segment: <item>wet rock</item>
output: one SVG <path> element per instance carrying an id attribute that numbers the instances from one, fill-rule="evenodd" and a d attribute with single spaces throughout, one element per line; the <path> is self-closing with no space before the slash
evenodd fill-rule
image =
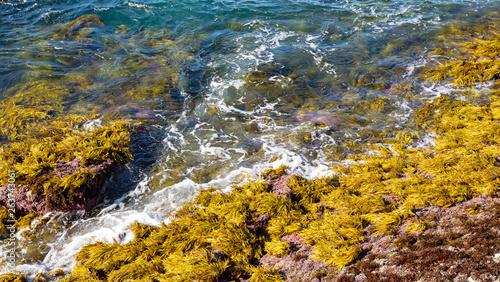
<path id="1" fill-rule="evenodd" d="M 280 197 L 284 197 L 290 199 L 291 199 L 291 190 L 288 186 L 287 184 L 292 175 L 285 175 L 277 178 L 273 179 L 268 182 L 269 188 L 268 187 L 269 191 L 270 192 Z"/>
<path id="2" fill-rule="evenodd" d="M 77 189 L 68 202 L 66 208 L 62 211 L 73 211 L 82 209 L 89 211 L 102 200 L 104 194 L 102 193 L 105 182 L 116 168 L 117 166 L 113 160 L 107 159 L 98 164 L 92 164 L 81 167 L 79 159 L 75 159 L 69 162 L 63 161 L 56 162 L 56 168 L 53 172 L 48 172 L 38 178 L 45 179 L 49 177 L 57 177 L 64 178 L 71 175 L 75 175 L 85 170 L 94 173 L 94 178 Z M 28 183 L 16 188 L 13 194 L 15 198 L 16 207 L 16 211 L 23 213 L 37 212 L 43 214 L 53 211 L 47 203 L 46 192 L 38 194 L 33 192 Z M 8 207 L 8 198 L 9 194 L 8 185 L 0 187 L 0 206 Z"/>
<path id="3" fill-rule="evenodd" d="M 297 120 L 301 122 L 309 122 L 323 124 L 329 127 L 337 127 L 340 123 L 338 119 L 332 115 L 327 114 L 318 112 L 308 112 L 304 113 L 301 113 L 296 116 Z"/>
<path id="4" fill-rule="evenodd" d="M 326 276 L 322 281 L 364 281 L 498 281 L 500 277 L 500 268 L 497 263 L 500 259 L 500 227 L 500 192 L 495 195 L 482 195 L 447 208 L 436 206 L 428 206 L 414 209 L 415 217 L 420 220 L 429 220 L 433 222 L 432 226 L 424 231 L 409 233 L 406 229 L 409 222 L 405 221 L 390 234 L 377 236 L 367 233 L 365 235 L 366 242 L 361 245 L 363 251 L 361 257 L 342 271 L 335 271 Z"/>
<path id="5" fill-rule="evenodd" d="M 270 217 L 264 214 L 260 214 L 256 213 L 255 215 L 254 213 L 255 218 L 247 223 L 247 227 L 249 231 L 255 234 L 259 233 L 268 221 L 270 218 Z"/>

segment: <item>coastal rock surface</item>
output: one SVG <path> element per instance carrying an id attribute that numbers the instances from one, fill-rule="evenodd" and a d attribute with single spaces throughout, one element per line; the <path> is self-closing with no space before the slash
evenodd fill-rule
<path id="1" fill-rule="evenodd" d="M 260 259 L 260 265 L 267 268 L 274 268 L 282 274 L 285 281 L 449 281 L 499 281 L 500 277 L 500 209 L 500 191 L 493 196 L 482 195 L 446 208 L 435 206 L 422 207 L 415 210 L 415 218 L 432 222 L 426 231 L 408 232 L 412 220 L 404 221 L 392 234 L 375 236 L 367 232 L 369 226 L 365 228 L 366 242 L 362 244 L 362 252 L 359 259 L 342 270 L 338 271 L 322 262 L 310 258 L 311 248 L 304 244 L 305 240 L 297 235 L 288 235 L 281 238 L 291 243 L 290 253 L 283 256 L 266 255 Z"/>
<path id="2" fill-rule="evenodd" d="M 56 170 L 41 175 L 40 178 L 46 178 L 52 176 L 63 178 L 75 175 L 86 170 L 91 172 L 93 176 L 90 181 L 79 187 L 78 191 L 72 195 L 72 201 L 69 201 L 64 211 L 71 211 L 83 209 L 87 211 L 91 210 L 101 199 L 103 195 L 102 191 L 105 181 L 116 167 L 116 163 L 112 159 L 107 159 L 100 163 L 83 166 L 80 165 L 80 160 L 75 159 L 70 162 L 60 161 L 56 163 Z M 14 194 L 16 205 L 16 210 L 22 213 L 27 213 L 36 212 L 44 214 L 52 210 L 47 205 L 46 193 L 37 194 L 32 191 L 29 184 L 24 184 L 16 189 Z M 0 206 L 7 206 L 9 193 L 8 185 L 0 187 Z"/>

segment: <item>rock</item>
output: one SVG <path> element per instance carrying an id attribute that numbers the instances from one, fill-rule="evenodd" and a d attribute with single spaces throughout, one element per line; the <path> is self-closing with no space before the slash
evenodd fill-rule
<path id="1" fill-rule="evenodd" d="M 291 235 L 286 235 L 281 238 L 283 240 L 287 242 L 293 247 L 297 248 L 303 244 L 306 240 L 307 239 L 305 239 L 299 235 L 295 234 L 289 234 Z"/>
<path id="2" fill-rule="evenodd" d="M 337 127 L 340 123 L 338 119 L 332 115 L 325 113 L 323 114 L 319 112 L 304 112 L 306 113 L 301 113 L 296 116 L 296 119 L 301 122 L 305 122 L 320 123 L 324 124 L 329 127 Z"/>
<path id="3" fill-rule="evenodd" d="M 292 175 L 284 175 L 277 178 L 270 180 L 268 183 L 269 189 L 268 187 L 269 192 L 270 192 L 280 197 L 284 197 L 290 199 L 291 199 L 291 190 L 288 186 L 287 184 Z"/>
<path id="4" fill-rule="evenodd" d="M 259 232 L 265 225 L 270 218 L 270 217 L 264 214 L 260 214 L 256 213 L 254 215 L 256 219 L 251 221 L 247 222 L 247 227 L 249 231 L 255 234 L 259 233 Z"/>
<path id="5" fill-rule="evenodd" d="M 72 195 L 72 201 L 68 202 L 67 207 L 62 211 L 72 211 L 84 209 L 89 211 L 98 203 L 102 200 L 103 196 L 102 190 L 106 181 L 117 166 L 113 160 L 107 159 L 99 164 L 93 164 L 82 167 L 80 165 L 80 160 L 75 159 L 69 162 L 63 161 L 56 162 L 56 170 L 40 175 L 37 179 L 41 181 L 46 178 L 54 176 L 64 178 L 87 169 L 96 175 L 90 182 L 84 184 L 77 189 L 76 193 Z M 43 214 L 52 211 L 48 206 L 45 192 L 37 195 L 31 191 L 29 183 L 15 189 L 14 194 L 16 206 L 16 211 L 23 212 L 37 212 Z M 7 185 L 0 187 L 0 206 L 7 206 L 9 193 Z"/>

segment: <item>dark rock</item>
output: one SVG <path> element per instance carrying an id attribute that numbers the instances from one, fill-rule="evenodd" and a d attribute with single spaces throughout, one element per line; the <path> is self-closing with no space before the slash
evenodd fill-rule
<path id="1" fill-rule="evenodd" d="M 247 227 L 249 231 L 255 234 L 259 233 L 259 231 L 263 228 L 270 218 L 270 217 L 264 214 L 262 214 L 254 213 L 255 219 L 251 220 L 252 221 L 247 222 Z"/>

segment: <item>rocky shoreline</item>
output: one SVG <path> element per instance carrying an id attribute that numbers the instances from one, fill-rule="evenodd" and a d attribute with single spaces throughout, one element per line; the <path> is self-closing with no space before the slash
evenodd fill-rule
<path id="1" fill-rule="evenodd" d="M 90 164 L 82 167 L 80 159 L 75 159 L 69 162 L 60 161 L 55 164 L 56 168 L 54 171 L 44 173 L 38 177 L 45 178 L 53 176 L 62 178 L 76 176 L 80 173 L 86 171 L 92 175 L 92 179 L 86 182 L 73 194 L 72 201 L 68 203 L 67 207 L 60 211 L 75 211 L 82 210 L 89 211 L 104 198 L 103 189 L 105 182 L 117 167 L 116 163 L 110 159 L 106 159 L 102 162 L 98 164 Z M 40 214 L 45 214 L 52 211 L 47 205 L 46 195 L 42 194 L 34 194 L 30 189 L 30 184 L 24 184 L 15 190 L 14 195 L 16 202 L 16 210 L 20 213 L 29 213 L 36 212 Z M 0 187 L 0 206 L 7 206 L 8 192 L 8 185 Z"/>
<path id="2" fill-rule="evenodd" d="M 130 227 L 136 238 L 125 244 L 99 242 L 83 246 L 76 257 L 77 264 L 70 274 L 60 271 L 37 277 L 37 281 L 55 280 L 64 275 L 60 281 L 233 281 L 468 281 L 500 281 L 500 170 L 499 166 L 500 150 L 500 86 L 493 84 L 486 94 L 467 90 L 451 95 L 443 95 L 417 109 L 412 120 L 417 131 L 403 132 L 385 144 L 367 145 L 364 151 L 350 155 L 351 166 L 339 165 L 332 168 L 335 176 L 313 179 L 290 173 L 285 166 L 262 172 L 261 179 L 233 186 L 231 193 L 213 188 L 201 190 L 194 200 L 169 215 L 170 223 L 158 227 L 135 223 Z M 83 123 L 89 116 L 74 117 L 56 137 L 45 131 L 43 138 L 32 138 L 39 130 L 37 120 L 28 119 L 28 133 L 14 131 L 21 126 L 12 122 L 15 118 L 0 121 L 11 126 L 12 132 L 3 132 L 1 137 L 10 140 L 0 156 L 6 166 L 15 166 L 21 173 L 20 188 L 15 194 L 19 210 L 26 216 L 53 211 L 91 210 L 102 198 L 102 187 L 113 170 L 131 160 L 129 124 L 118 121 L 90 130 L 84 129 Z M 452 81 L 461 87 L 498 78 L 498 61 L 490 46 L 500 46 L 497 36 L 473 43 L 459 44 L 463 55 L 423 71 L 421 78 Z M 39 99 L 45 99 L 39 108 L 23 108 L 14 103 L 8 105 L 19 110 L 35 110 L 49 128 L 56 130 L 64 118 L 61 96 L 71 96 L 74 91 L 52 83 L 35 83 L 27 86 L 13 97 L 36 104 Z M 415 146 L 421 135 L 430 132 L 436 135 L 435 145 L 425 148 Z M 316 119 L 303 115 L 303 120 L 333 126 L 337 124 L 337 119 Z M 28 281 L 23 274 L 0 275 L 0 281 Z M 7 206 L 7 185 L 0 188 L 0 205 Z M 97 17 L 88 17 L 91 21 L 90 27 L 102 24 Z M 453 58 L 453 52 L 440 50 L 435 52 Z M 40 98 L 39 89 L 55 95 Z M 76 21 L 70 28 L 77 30 L 83 23 Z M 401 91 L 396 84 L 391 91 Z M 471 59 L 470 54 L 483 60 Z"/>
<path id="3" fill-rule="evenodd" d="M 283 275 L 284 281 L 346 281 L 451 281 L 458 282 L 481 281 L 500 281 L 500 191 L 493 195 L 482 195 L 448 208 L 429 206 L 415 209 L 415 217 L 433 222 L 426 231 L 408 232 L 412 220 L 405 220 L 392 234 L 375 236 L 370 234 L 368 225 L 364 231 L 366 241 L 361 246 L 361 254 L 356 262 L 339 271 L 323 262 L 311 259 L 312 249 L 301 236 L 294 234 L 280 238 L 290 244 L 290 252 L 284 256 L 265 255 L 259 261 L 260 266 L 276 270 Z"/>

